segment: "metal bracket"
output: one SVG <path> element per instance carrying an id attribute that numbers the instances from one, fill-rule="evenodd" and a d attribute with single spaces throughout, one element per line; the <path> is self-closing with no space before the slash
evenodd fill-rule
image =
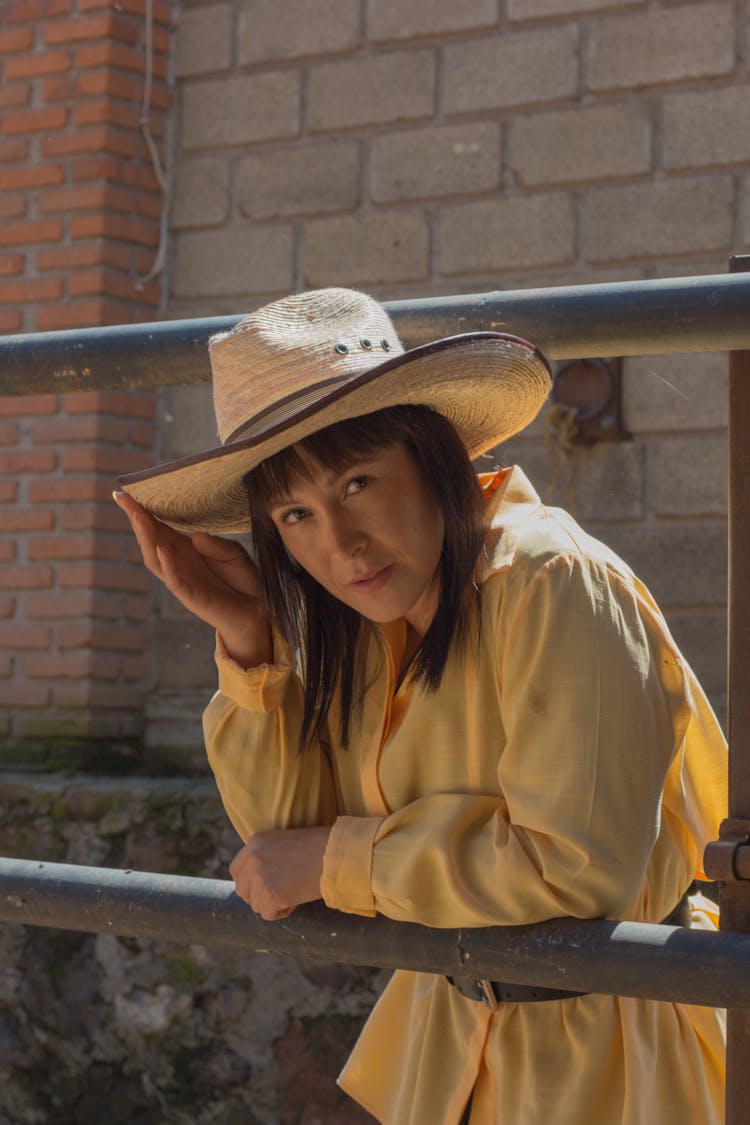
<path id="1" fill-rule="evenodd" d="M 706 875 L 710 880 L 724 883 L 741 881 L 750 879 L 750 819 L 740 818 L 724 819 L 720 827 L 720 840 L 709 843 L 705 848 L 703 864 Z"/>
<path id="2" fill-rule="evenodd" d="M 602 442 L 614 442 L 632 440 L 631 435 L 625 430 L 622 414 L 622 363 L 620 358 L 584 358 L 568 360 L 559 365 L 553 377 L 552 401 L 571 410 L 572 430 L 572 441 L 587 445 Z"/>

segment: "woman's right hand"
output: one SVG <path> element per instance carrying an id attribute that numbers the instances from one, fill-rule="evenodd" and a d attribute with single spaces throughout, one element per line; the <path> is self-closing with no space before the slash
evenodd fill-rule
<path id="1" fill-rule="evenodd" d="M 112 497 L 127 516 L 139 545 L 145 565 L 189 611 L 219 631 L 226 650 L 232 659 L 245 668 L 272 662 L 272 646 L 269 614 L 263 596 L 259 572 L 247 553 L 239 543 L 198 531 L 191 537 L 181 534 L 152 516 L 128 494 L 116 491 Z"/>

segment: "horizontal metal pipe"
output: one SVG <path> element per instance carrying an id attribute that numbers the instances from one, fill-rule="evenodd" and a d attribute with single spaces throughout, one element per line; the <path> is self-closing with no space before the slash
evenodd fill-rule
<path id="1" fill-rule="evenodd" d="M 750 274 L 719 275 L 646 280 L 413 299 L 385 303 L 406 346 L 473 330 L 503 330 L 532 340 L 552 359 L 641 355 L 750 348 Z M 210 334 L 230 328 L 240 316 L 219 317 L 0 337 L 0 396 L 96 389 L 127 389 L 206 381 L 211 378 L 206 346 Z"/>
<path id="2" fill-rule="evenodd" d="M 592 920 L 559 919 L 534 925 L 463 930 L 442 930 L 380 918 L 367 919 L 332 911 L 319 904 L 299 908 L 288 920 L 270 923 L 262 921 L 234 894 L 231 882 L 4 858 L 0 860 L 0 921 L 226 947 L 328 961 L 485 978 L 518 983 L 722 1007 L 750 1008 L 750 935 L 702 932 L 665 926 Z"/>
<path id="3" fill-rule="evenodd" d="M 750 288 L 747 275 L 718 275 L 644 280 L 419 299 L 389 303 L 388 307 L 406 341 L 412 344 L 423 340 L 473 330 L 500 330 L 517 334 L 534 342 L 552 359 L 587 358 L 715 351 L 750 346 Z"/>

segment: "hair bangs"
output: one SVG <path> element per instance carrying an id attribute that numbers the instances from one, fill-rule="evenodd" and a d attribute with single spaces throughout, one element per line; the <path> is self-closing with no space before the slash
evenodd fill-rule
<path id="1" fill-rule="evenodd" d="M 324 469 L 336 472 L 342 471 L 352 464 L 387 447 L 397 444 L 401 439 L 400 430 L 391 410 L 386 410 L 344 420 L 308 436 L 299 443 L 299 447 Z"/>
<path id="2" fill-rule="evenodd" d="M 335 473 L 344 472 L 349 466 L 387 447 L 398 443 L 401 439 L 398 427 L 394 430 L 394 417 L 382 418 L 379 412 L 342 421 L 311 434 L 262 462 L 253 472 L 256 482 L 257 493 L 263 496 L 269 511 L 281 500 L 292 494 L 296 482 L 300 480 L 311 481 L 314 467 Z M 381 413 L 390 415 L 390 410 Z"/>
<path id="3" fill-rule="evenodd" d="M 259 464 L 246 479 L 252 478 L 257 494 L 263 497 L 265 504 L 269 510 L 292 493 L 295 483 L 301 479 L 311 482 L 312 472 L 311 457 L 302 451 L 301 444 L 286 448 Z"/>

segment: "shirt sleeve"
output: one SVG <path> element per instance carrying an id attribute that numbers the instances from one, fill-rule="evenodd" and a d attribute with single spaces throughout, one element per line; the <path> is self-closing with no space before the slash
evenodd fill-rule
<path id="1" fill-rule="evenodd" d="M 615 917 L 624 911 L 642 885 L 650 855 L 660 830 L 662 796 L 666 775 L 684 739 L 691 714 L 684 667 L 661 622 L 640 599 L 636 589 L 607 566 L 575 554 L 545 562 L 516 595 L 507 597 L 497 618 L 499 683 L 505 739 L 497 767 L 498 793 L 485 795 L 436 792 L 420 798 L 371 825 L 371 831 L 353 831 L 348 817 L 337 820 L 328 845 L 331 855 L 347 855 L 343 877 L 324 879 L 323 893 L 328 905 L 361 913 L 369 891 L 373 908 L 391 918 L 444 927 L 531 923 L 556 916 Z M 497 754 L 488 731 L 485 752 Z"/>
<path id="2" fill-rule="evenodd" d="M 203 728 L 208 757 L 226 812 L 243 841 L 254 833 L 273 828 L 297 828 L 331 824 L 336 816 L 336 798 L 326 747 L 322 739 L 299 754 L 298 743 L 303 711 L 303 688 L 293 667 L 290 648 L 275 628 L 273 632 L 274 662 L 245 671 L 228 656 L 221 637 L 217 636 L 216 659 L 220 686 L 203 714 Z"/>

